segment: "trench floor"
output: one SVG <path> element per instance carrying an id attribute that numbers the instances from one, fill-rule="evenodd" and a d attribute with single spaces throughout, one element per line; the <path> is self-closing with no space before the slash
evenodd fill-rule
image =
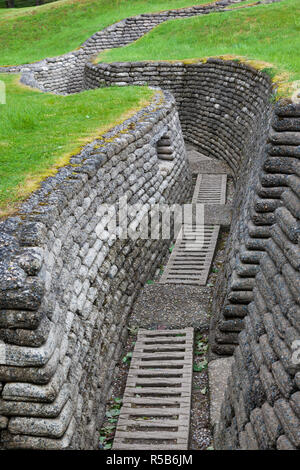
<path id="1" fill-rule="evenodd" d="M 192 389 L 191 414 L 189 440 L 189 450 L 204 450 L 213 448 L 209 411 L 208 354 L 208 336 L 213 294 L 219 273 L 224 263 L 225 255 L 225 246 L 228 235 L 230 229 L 221 227 L 216 249 L 206 285 L 202 286 L 162 284 L 159 283 L 164 267 L 168 261 L 168 255 L 153 279 L 149 280 L 140 293 L 135 303 L 129 319 L 129 334 L 122 358 L 118 364 L 114 380 L 112 384 L 110 398 L 107 405 L 106 417 L 101 432 L 101 439 L 100 448 L 111 448 L 124 393 L 130 364 L 130 360 L 135 344 L 138 328 L 161 330 L 192 327 L 195 331 Z M 210 173 L 219 172 L 220 168 L 219 162 L 201 155 L 191 146 L 187 146 L 187 154 L 192 170 L 196 171 L 195 166 L 209 169 Z M 227 194 L 226 203 L 231 203 L 234 191 L 232 179 L 228 178 L 227 183 Z M 195 184 L 197 177 L 196 173 L 193 178 Z"/>

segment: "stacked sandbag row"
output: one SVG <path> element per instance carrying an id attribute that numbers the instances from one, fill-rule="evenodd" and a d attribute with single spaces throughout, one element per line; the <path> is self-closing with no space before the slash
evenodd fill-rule
<path id="1" fill-rule="evenodd" d="M 144 283 L 154 275 L 168 249 L 170 240 L 132 237 L 129 231 L 138 231 L 141 224 L 141 211 L 134 208 L 139 203 L 146 212 L 157 203 L 181 204 L 189 197 L 191 185 L 180 124 L 173 97 L 159 93 L 155 94 L 151 104 L 100 139 L 87 146 L 53 177 L 47 178 L 22 206 L 18 214 L 3 221 L 0 226 L 1 253 L 0 274 L 0 446 L 6 448 L 56 449 L 66 448 L 85 449 L 96 448 L 109 389 L 127 332 L 127 318 L 135 299 Z M 165 134 L 170 137 L 174 154 L 166 175 L 161 171 L 157 151 L 157 143 Z M 121 212 L 114 215 L 125 195 L 128 203 L 127 230 Z M 116 222 L 116 230 L 111 232 L 111 220 Z"/>
<path id="2" fill-rule="evenodd" d="M 253 300 L 248 307 L 248 314 L 245 318 L 245 329 L 239 334 L 239 345 L 234 352 L 234 362 L 225 395 L 218 432 L 216 434 L 216 447 L 224 449 L 300 449 L 300 272 L 300 253 L 299 246 L 300 224 L 300 165 L 299 161 L 300 129 L 300 105 L 282 103 L 276 106 L 269 137 L 268 156 L 264 168 L 271 170 L 270 179 L 273 183 L 269 187 L 279 194 L 281 204 L 272 213 L 274 223 L 269 229 L 269 237 L 264 246 L 265 252 L 261 258 L 253 289 Z"/>

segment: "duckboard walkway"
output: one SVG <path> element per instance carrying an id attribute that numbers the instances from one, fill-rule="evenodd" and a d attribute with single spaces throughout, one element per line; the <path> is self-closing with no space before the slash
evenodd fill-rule
<path id="1" fill-rule="evenodd" d="M 162 284 L 166 284 L 170 283 L 175 284 L 206 285 L 218 238 L 220 225 L 208 225 L 184 224 L 181 229 L 170 257 L 159 282 Z M 192 204 L 225 204 L 226 200 L 226 194 L 227 174 L 199 174 L 197 178 L 194 193 L 192 200 Z"/>
<path id="2" fill-rule="evenodd" d="M 151 330 L 139 329 L 137 340 L 133 353 L 122 406 L 119 417 L 113 445 L 113 450 L 188 450 L 191 397 L 193 357 L 193 328 L 174 330 Z"/>

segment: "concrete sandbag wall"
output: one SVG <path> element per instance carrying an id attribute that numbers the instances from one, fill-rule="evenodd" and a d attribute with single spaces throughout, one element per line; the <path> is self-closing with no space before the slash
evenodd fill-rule
<path id="1" fill-rule="evenodd" d="M 299 246 L 300 224 L 300 109 L 300 105 L 279 103 L 275 108 L 275 112 L 269 137 L 268 154 L 264 167 L 269 173 L 270 188 L 276 192 L 277 206 L 272 213 L 275 222 L 268 230 L 269 239 L 265 241 L 265 253 L 261 256 L 260 267 L 255 279 L 253 291 L 253 300 L 248 307 L 248 314 L 245 319 L 245 328 L 239 335 L 239 345 L 235 351 L 231 375 L 229 379 L 219 425 L 215 438 L 217 448 L 226 449 L 268 449 L 291 450 L 300 448 L 300 274 L 300 253 Z"/>
<path id="2" fill-rule="evenodd" d="M 87 145 L 80 154 L 71 158 L 69 165 L 60 169 L 55 177 L 46 178 L 39 189 L 24 203 L 15 217 L 9 217 L 0 224 L 1 255 L 0 274 L 0 331 L 1 349 L 0 382 L 0 445 L 5 448 L 57 449 L 64 448 L 87 449 L 96 448 L 108 392 L 127 332 L 127 318 L 134 301 L 144 283 L 153 276 L 168 248 L 170 241 L 161 239 L 121 239 L 109 236 L 107 230 L 109 216 L 98 212 L 103 204 L 117 204 L 120 197 L 127 196 L 128 204 L 143 203 L 147 208 L 157 203 L 183 203 L 190 194 L 190 177 L 186 160 L 184 144 L 174 100 L 170 95 L 157 92 L 150 105 L 94 143 Z M 173 158 L 166 166 L 157 156 L 157 140 L 166 135 L 172 140 Z M 129 220 L 132 225 L 139 226 L 139 213 Z"/>

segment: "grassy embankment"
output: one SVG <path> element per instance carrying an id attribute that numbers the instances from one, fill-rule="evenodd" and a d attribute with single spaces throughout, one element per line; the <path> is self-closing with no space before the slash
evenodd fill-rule
<path id="1" fill-rule="evenodd" d="M 224 56 L 228 58 L 240 58 L 259 68 L 265 69 L 278 80 L 283 82 L 282 93 L 288 93 L 292 90 L 285 89 L 291 82 L 300 79 L 300 0 L 284 0 L 280 3 L 261 5 L 223 13 L 215 13 L 210 15 L 170 21 L 159 26 L 137 41 L 127 46 L 106 51 L 100 54 L 98 58 L 99 62 L 137 61 L 148 60 L 168 60 L 172 61 L 179 60 L 191 62 L 204 58 L 216 56 Z"/>
<path id="2" fill-rule="evenodd" d="M 19 9 L 0 9 L 0 65 L 15 65 L 37 61 L 47 57 L 52 57 L 74 50 L 94 33 L 122 19 L 139 14 L 208 3 L 214 0 L 59 0 L 59 1 L 39 6 Z"/>
<path id="3" fill-rule="evenodd" d="M 106 90 L 96 90 L 66 97 L 44 94 L 20 85 L 16 77 L 1 74 L 0 79 L 5 82 L 7 93 L 7 104 L 0 107 L 0 216 L 14 212 L 18 204 L 37 188 L 40 181 L 50 174 L 54 174 L 57 168 L 67 163 L 71 154 L 75 153 L 86 143 L 135 112 L 149 102 L 153 92 L 144 88 L 117 88 Z M 72 50 L 94 33 L 115 22 L 132 15 L 212 2 L 208 0 L 61 0 L 54 3 L 20 9 L 0 9 L 0 44 L 6 44 L 0 50 L 0 65 L 9 65 L 36 61 L 46 57 L 58 55 Z"/>
<path id="4" fill-rule="evenodd" d="M 14 212 L 19 202 L 23 200 L 34 190 L 38 188 L 39 182 L 49 175 L 55 174 L 57 168 L 68 163 L 70 156 L 79 151 L 82 146 L 134 113 L 148 103 L 153 95 L 153 91 L 145 87 L 131 87 L 125 88 L 119 87 L 86 91 L 77 95 L 61 96 L 35 91 L 19 84 L 18 77 L 4 74 L 0 78 L 6 85 L 6 104 L 0 104 L 0 217 Z"/>
<path id="5" fill-rule="evenodd" d="M 7 104 L 0 107 L 0 216 L 13 212 L 19 202 L 28 196 L 47 175 L 55 173 L 57 167 L 67 163 L 70 156 L 79 150 L 80 146 L 142 107 L 148 102 L 152 93 L 147 89 L 134 87 L 102 89 L 65 97 L 41 93 L 19 85 L 15 76 L 1 75 L 7 86 Z M 298 0 L 283 0 L 283 2 L 225 13 L 217 13 L 206 16 L 170 21 L 159 26 L 147 35 L 129 46 L 108 51 L 100 55 L 100 61 L 173 60 L 182 60 L 190 62 L 211 56 L 242 57 L 274 74 L 286 83 L 300 79 L 300 57 L 298 53 L 300 38 L 300 4 Z M 152 10 L 186 6 L 197 2 L 175 0 L 165 1 L 122 0 L 113 2 L 106 0 L 63 0 L 36 8 L 28 8 L 25 13 L 9 12 L 11 22 L 0 16 L 0 42 L 3 34 L 2 24 L 6 24 L 8 28 L 7 47 L 2 49 L 1 58 L 5 53 L 14 63 L 39 59 L 43 56 L 54 55 L 71 49 L 95 31 L 126 16 Z M 41 14 L 46 27 L 30 32 L 30 25 L 34 25 Z M 103 7 L 103 15 L 90 22 L 90 13 L 94 14 L 98 7 Z M 68 25 L 64 32 L 64 21 L 68 16 Z M 54 34 L 56 21 L 58 25 L 58 35 Z M 16 53 L 21 41 L 24 47 Z M 18 35 L 11 33 L 19 27 Z M 13 23 L 16 27 L 8 32 Z M 23 42 L 26 36 L 29 42 Z M 62 45 L 62 38 L 66 39 Z"/>

